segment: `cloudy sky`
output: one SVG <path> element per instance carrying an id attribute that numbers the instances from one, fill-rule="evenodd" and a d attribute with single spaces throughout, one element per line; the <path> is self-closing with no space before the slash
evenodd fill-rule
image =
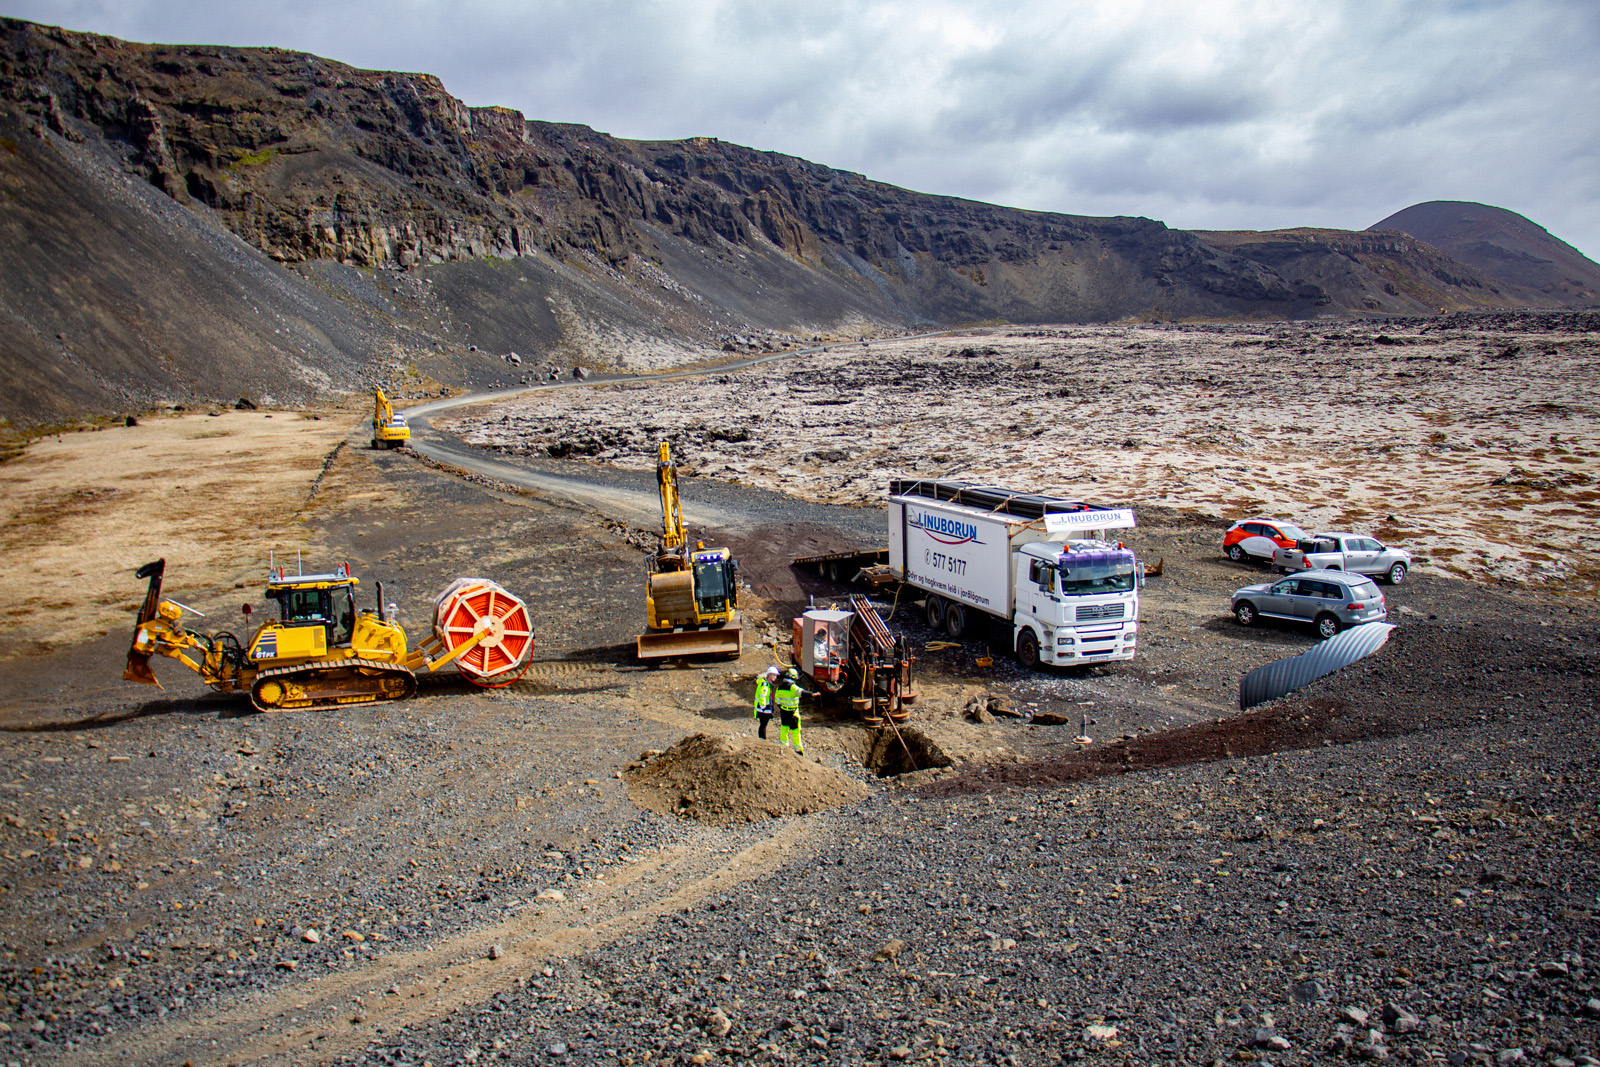
<path id="1" fill-rule="evenodd" d="M 1516 210 L 1600 261 L 1600 2 L 1589 0 L 601 0 L 0 0 L 4 14 L 141 41 L 268 45 L 308 51 L 363 67 L 432 72 L 469 105 L 509 105 L 533 118 L 582 123 L 621 137 L 659 139 L 703 135 L 801 157 L 909 188 L 1020 207 L 1095 215 L 1145 215 L 1185 228 L 1365 227 L 1404 207 L 1431 199 L 1474 200 Z"/>

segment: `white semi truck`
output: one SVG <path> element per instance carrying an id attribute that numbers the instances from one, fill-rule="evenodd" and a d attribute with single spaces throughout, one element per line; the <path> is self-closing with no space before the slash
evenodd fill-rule
<path id="1" fill-rule="evenodd" d="M 888 507 L 889 569 L 895 579 L 925 592 L 927 624 L 959 638 L 987 615 L 1003 625 L 1020 662 L 1030 669 L 1040 664 L 1067 665 L 1131 659 L 1135 656 L 1142 568 L 1132 551 L 1113 539 L 1114 531 L 1135 526 L 1134 512 L 954 480 L 896 480 L 891 483 Z"/>

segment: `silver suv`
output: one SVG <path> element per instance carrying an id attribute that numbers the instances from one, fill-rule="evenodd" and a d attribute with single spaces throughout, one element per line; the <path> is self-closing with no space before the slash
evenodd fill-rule
<path id="1" fill-rule="evenodd" d="M 1240 624 L 1252 627 L 1261 617 L 1313 624 L 1320 638 L 1330 638 L 1348 626 L 1384 620 L 1387 614 L 1385 598 L 1370 577 L 1338 570 L 1308 570 L 1274 582 L 1248 586 L 1234 592 L 1230 609 Z"/>

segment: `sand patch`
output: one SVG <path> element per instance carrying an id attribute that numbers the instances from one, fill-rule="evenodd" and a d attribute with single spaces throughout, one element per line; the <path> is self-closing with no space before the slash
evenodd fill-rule
<path id="1" fill-rule="evenodd" d="M 698 733 L 685 738 L 665 752 L 641 764 L 633 765 L 623 774 L 634 803 L 661 814 L 677 814 L 720 826 L 753 821 L 761 818 L 803 814 L 824 810 L 864 798 L 870 793 L 865 785 L 774 743 L 754 738 L 730 738 Z"/>
<path id="2" fill-rule="evenodd" d="M 200 413 L 143 417 L 137 425 L 41 437 L 0 470 L 0 658 L 75 643 L 131 627 L 144 587 L 132 574 L 143 563 L 166 557 L 168 588 L 185 603 L 207 598 L 203 590 L 250 589 L 235 599 L 254 599 L 267 571 L 268 552 L 275 550 L 293 566 L 294 551 L 311 545 L 303 519 L 314 487 L 338 444 L 350 435 L 356 414 L 243 411 L 227 409 L 212 416 Z M 325 478 L 316 503 L 330 486 Z"/>

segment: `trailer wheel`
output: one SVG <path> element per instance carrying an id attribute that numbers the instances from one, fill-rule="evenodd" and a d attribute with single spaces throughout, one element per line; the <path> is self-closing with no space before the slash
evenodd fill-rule
<path id="1" fill-rule="evenodd" d="M 1037 637 L 1032 629 L 1024 629 L 1018 637 L 1016 651 L 1018 660 L 1021 666 L 1030 670 L 1037 668 L 1040 658 L 1040 651 Z"/>
<path id="2" fill-rule="evenodd" d="M 840 573 L 838 561 L 830 561 L 827 565 L 827 577 L 829 581 L 838 584 L 840 580 Z"/>
<path id="3" fill-rule="evenodd" d="M 925 619 L 930 629 L 937 631 L 943 627 L 944 618 L 943 601 L 937 595 L 931 594 L 926 598 L 925 609 Z"/>
<path id="4" fill-rule="evenodd" d="M 958 603 L 951 602 L 945 609 L 945 628 L 949 636 L 954 639 L 961 639 L 966 629 L 965 608 Z"/>

